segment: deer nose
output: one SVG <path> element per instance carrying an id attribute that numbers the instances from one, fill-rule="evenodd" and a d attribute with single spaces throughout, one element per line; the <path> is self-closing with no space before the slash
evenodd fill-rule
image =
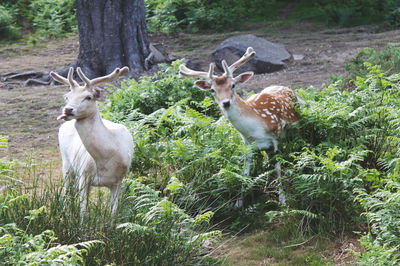
<path id="1" fill-rule="evenodd" d="M 230 104 L 230 100 L 224 100 L 222 103 L 223 107 L 225 108 L 229 108 L 231 103 Z"/>
<path id="2" fill-rule="evenodd" d="M 64 113 L 68 115 L 72 115 L 73 109 L 74 108 L 64 108 Z"/>

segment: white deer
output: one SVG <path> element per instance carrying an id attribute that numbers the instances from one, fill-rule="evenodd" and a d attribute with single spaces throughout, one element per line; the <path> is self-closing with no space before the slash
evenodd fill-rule
<path id="1" fill-rule="evenodd" d="M 115 218 L 121 186 L 121 182 L 130 166 L 134 148 L 132 136 L 126 127 L 101 118 L 96 100 L 100 98 L 100 89 L 94 86 L 111 81 L 128 72 L 130 68 L 126 67 L 121 69 L 117 68 L 109 75 L 89 80 L 83 73 L 78 66 L 77 73 L 84 83 L 82 87 L 73 78 L 74 69 L 71 67 L 68 74 L 68 78 L 65 78 L 53 72 L 49 73 L 55 80 L 63 84 L 70 86 L 70 92 L 65 95 L 66 104 L 61 115 L 56 119 L 68 121 L 61 125 L 58 136 L 59 140 L 59 145 L 62 157 L 64 182 L 64 190 L 68 186 L 72 177 L 75 176 L 80 198 L 80 210 L 81 224 L 84 220 L 86 215 L 88 202 L 88 197 L 91 186 L 104 186 L 110 188 L 111 226 L 112 226 Z"/>
<path id="2" fill-rule="evenodd" d="M 208 72 L 196 71 L 189 69 L 184 65 L 180 65 L 180 74 L 187 77 L 195 77 L 205 79 L 195 81 L 195 85 L 201 89 L 211 91 L 216 101 L 224 114 L 241 135 L 245 143 L 250 145 L 254 143 L 259 150 L 266 150 L 273 148 L 274 154 L 278 149 L 278 139 L 282 134 L 287 122 L 294 122 L 299 119 L 299 115 L 294 107 L 295 101 L 304 102 L 294 91 L 289 88 L 282 86 L 271 86 L 264 89 L 259 93 L 252 95 L 249 99 L 244 100 L 236 94 L 234 89 L 236 84 L 243 83 L 250 79 L 253 75 L 253 72 L 246 72 L 234 77 L 232 73 L 255 56 L 255 52 L 252 47 L 249 47 L 244 55 L 229 67 L 224 59 L 222 62 L 224 72 L 222 76 L 218 76 L 214 75 L 214 64 L 211 63 Z M 247 158 L 245 174 L 250 175 L 252 157 L 252 153 Z M 279 181 L 281 174 L 279 162 L 275 166 Z M 286 203 L 280 187 L 279 199 L 282 204 Z"/>

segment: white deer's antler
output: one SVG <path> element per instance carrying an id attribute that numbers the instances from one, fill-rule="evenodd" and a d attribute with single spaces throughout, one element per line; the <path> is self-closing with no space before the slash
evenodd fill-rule
<path id="1" fill-rule="evenodd" d="M 121 69 L 120 68 L 116 68 L 113 72 L 108 75 L 96 78 L 91 80 L 86 77 L 80 68 L 80 67 L 77 68 L 77 72 L 79 76 L 84 82 L 86 87 L 89 87 L 94 86 L 114 80 L 120 76 L 125 74 L 129 72 L 129 68 L 126 66 Z"/>
<path id="2" fill-rule="evenodd" d="M 83 72 L 80 67 L 77 68 L 77 72 L 82 81 L 85 83 L 85 87 L 89 88 L 94 86 L 114 80 L 120 76 L 123 75 L 127 74 L 129 72 L 129 68 L 126 66 L 121 69 L 120 68 L 116 68 L 113 72 L 108 75 L 100 77 L 90 80 Z M 69 85 L 71 89 L 78 87 L 79 87 L 79 85 L 73 78 L 74 68 L 70 67 L 67 78 L 65 78 L 58 74 L 52 71 L 50 74 L 55 80 L 63 84 L 68 85 Z"/>

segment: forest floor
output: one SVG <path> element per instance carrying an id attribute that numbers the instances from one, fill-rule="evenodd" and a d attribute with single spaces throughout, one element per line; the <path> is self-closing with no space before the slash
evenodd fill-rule
<path id="1" fill-rule="evenodd" d="M 150 35 L 151 42 L 164 44 L 168 52 L 178 58 L 197 58 L 205 71 L 211 61 L 211 54 L 221 41 L 231 36 L 250 33 L 273 42 L 281 43 L 293 56 L 284 70 L 270 74 L 256 75 L 248 82 L 243 85 L 241 89 L 258 91 L 269 85 L 283 85 L 294 88 L 313 86 L 317 88 L 323 88 L 324 84 L 329 83 L 331 75 L 340 75 L 345 73 L 345 64 L 357 55 L 362 48 L 369 47 L 383 49 L 389 43 L 400 42 L 400 30 L 381 32 L 375 32 L 374 28 L 365 26 L 352 28 L 336 29 L 330 29 L 314 24 L 300 23 L 302 24 L 273 26 L 262 24 L 250 24 L 241 31 L 222 33 L 197 33 L 193 34 L 183 33 L 171 35 Z M 9 136 L 9 147 L 7 152 L 0 151 L 0 157 L 7 156 L 11 159 L 24 159 L 28 156 L 34 156 L 39 162 L 52 162 L 55 169 L 60 169 L 61 162 L 58 150 L 57 133 L 60 122 L 56 121 L 56 117 L 60 114 L 63 103 L 63 95 L 69 90 L 64 86 L 36 86 L 24 87 L 23 82 L 5 83 L 1 81 L 1 76 L 12 72 L 61 70 L 77 58 L 79 46 L 77 35 L 72 35 L 66 38 L 55 40 L 51 40 L 35 46 L 24 44 L 14 44 L 0 47 L 0 135 Z M 236 255 L 232 253 L 236 249 L 233 247 L 227 251 L 221 252 L 235 256 L 239 256 L 245 249 L 239 248 Z M 350 241 L 340 241 L 336 245 L 340 246 Z M 60 170 L 54 170 L 58 175 Z M 332 254 L 338 249 L 332 249 Z M 340 258 L 346 257 L 341 253 Z"/>

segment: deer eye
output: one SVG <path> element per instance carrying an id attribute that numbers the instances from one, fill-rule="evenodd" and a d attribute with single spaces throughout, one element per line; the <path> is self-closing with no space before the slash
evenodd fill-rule
<path id="1" fill-rule="evenodd" d="M 210 89 L 211 93 L 213 93 L 214 95 L 215 91 L 214 89 Z"/>
<path id="2" fill-rule="evenodd" d="M 235 88 L 235 84 L 232 84 L 231 89 L 234 89 Z"/>
<path id="3" fill-rule="evenodd" d="M 91 99 L 92 101 L 92 97 L 90 96 L 86 96 L 85 99 L 86 100 L 90 101 Z"/>

